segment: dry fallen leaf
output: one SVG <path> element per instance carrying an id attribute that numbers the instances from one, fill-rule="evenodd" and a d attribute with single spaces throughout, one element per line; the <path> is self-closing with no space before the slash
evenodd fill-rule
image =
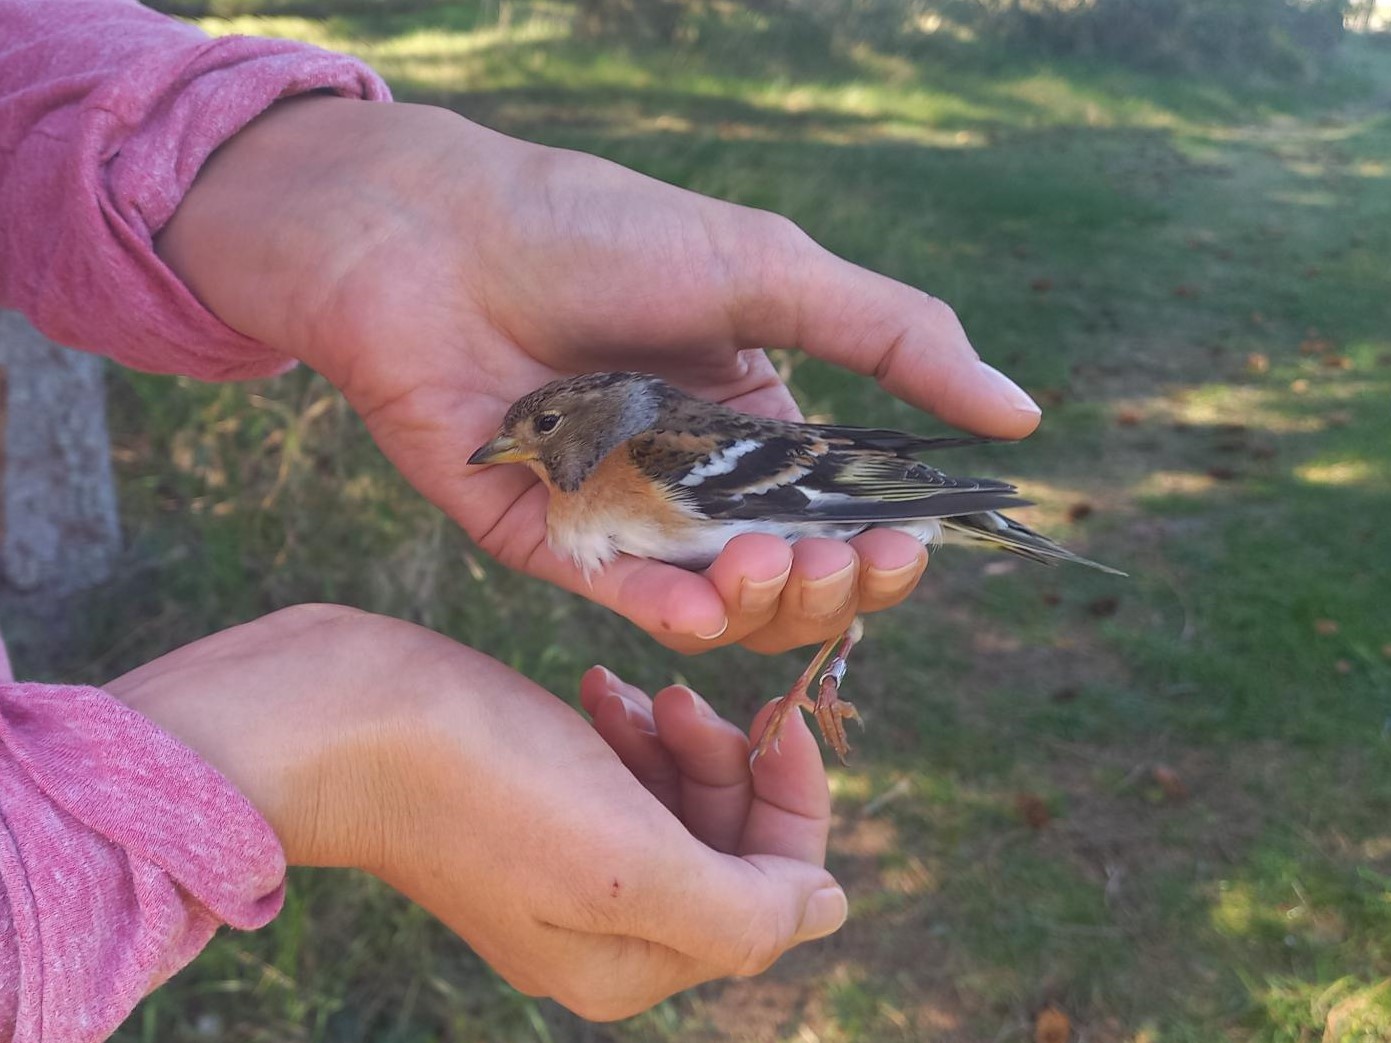
<path id="1" fill-rule="evenodd" d="M 1155 766 L 1152 771 L 1152 777 L 1162 790 L 1166 798 L 1173 801 L 1182 801 L 1187 799 L 1189 792 L 1186 786 L 1176 771 L 1165 765 L 1161 764 Z"/>
<path id="2" fill-rule="evenodd" d="M 1207 475 L 1215 480 L 1222 481 L 1229 481 L 1237 479 L 1241 474 L 1235 469 L 1230 467 L 1218 465 L 1211 467 L 1206 471 Z"/>
<path id="3" fill-rule="evenodd" d="M 1045 293 L 1049 291 L 1053 288 L 1053 280 L 1045 276 L 1041 276 L 1035 278 L 1030 281 L 1030 289 L 1038 293 Z"/>
<path id="4" fill-rule="evenodd" d="M 1119 598 L 1115 596 L 1103 596 L 1088 603 L 1087 610 L 1094 618 L 1105 618 L 1114 615 L 1119 608 Z"/>
<path id="5" fill-rule="evenodd" d="M 1336 410 L 1327 414 L 1326 423 L 1332 427 L 1346 427 L 1352 422 L 1352 415 L 1350 411 L 1346 410 Z"/>
<path id="6" fill-rule="evenodd" d="M 1347 659 L 1340 659 L 1335 662 L 1334 667 L 1335 671 L 1341 675 L 1347 675 L 1351 673 L 1353 669 L 1353 665 L 1351 661 Z"/>
<path id="7" fill-rule="evenodd" d="M 1319 635 L 1326 636 L 1337 634 L 1340 628 L 1338 622 L 1330 619 L 1319 619 L 1314 622 L 1314 629 Z"/>
<path id="8" fill-rule="evenodd" d="M 1052 815 L 1043 799 L 1036 794 L 1028 792 L 1021 792 L 1015 796 L 1015 810 L 1022 821 L 1032 829 L 1041 830 L 1048 826 L 1052 819 Z"/>
<path id="9" fill-rule="evenodd" d="M 1262 374 L 1269 371 L 1270 365 L 1268 356 L 1262 353 L 1257 352 L 1253 352 L 1247 355 L 1246 363 L 1246 367 L 1249 372 L 1256 374 Z"/>
<path id="10" fill-rule="evenodd" d="M 1311 383 L 1305 378 L 1299 378 L 1291 382 L 1290 387 L 1290 391 L 1297 395 L 1302 395 L 1308 392 Z"/>
<path id="11" fill-rule="evenodd" d="M 1391 643 L 1386 643 L 1381 646 L 1381 653 L 1384 659 L 1391 660 Z"/>
<path id="12" fill-rule="evenodd" d="M 1035 1017 L 1033 1038 L 1035 1043 L 1067 1043 L 1072 1037 L 1072 1028 L 1069 1016 L 1055 1004 L 1049 1003 Z"/>
<path id="13" fill-rule="evenodd" d="M 1067 514 L 1068 521 L 1074 523 L 1081 521 L 1087 518 L 1092 514 L 1094 509 L 1091 503 L 1085 501 L 1081 501 L 1071 505 L 1068 509 Z"/>
<path id="14" fill-rule="evenodd" d="M 1118 410 L 1115 415 L 1115 421 L 1119 426 L 1132 427 L 1138 425 L 1144 417 L 1139 410 L 1130 407 L 1126 407 Z"/>
<path id="15" fill-rule="evenodd" d="M 1325 354 L 1334 350 L 1335 346 L 1333 342 L 1326 338 L 1311 334 L 1302 341 L 1299 347 L 1300 354 L 1308 356 Z"/>
<path id="16" fill-rule="evenodd" d="M 1351 370 L 1353 367 L 1353 361 L 1347 356 L 1332 354 L 1328 354 L 1321 357 L 1321 363 L 1325 368 L 1341 370 Z"/>

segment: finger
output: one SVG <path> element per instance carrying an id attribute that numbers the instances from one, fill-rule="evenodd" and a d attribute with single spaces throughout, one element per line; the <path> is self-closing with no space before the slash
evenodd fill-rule
<path id="1" fill-rule="evenodd" d="M 846 629 L 855 615 L 858 597 L 858 559 L 854 548 L 837 540 L 807 539 L 794 544 L 792 569 L 773 621 L 742 641 L 745 646 L 757 652 L 770 653 L 824 641 Z"/>
<path id="2" fill-rule="evenodd" d="M 712 967 L 714 975 L 759 973 L 790 946 L 834 931 L 845 918 L 845 897 L 832 876 L 819 866 L 780 856 L 761 853 L 740 857 L 718 853 L 695 837 L 654 800 L 634 801 L 622 780 L 602 772 L 582 795 L 583 807 L 625 809 L 624 814 L 574 814 L 545 820 L 556 859 L 546 866 L 514 865 L 513 872 L 548 884 L 535 890 L 529 916 L 534 920 L 579 932 L 644 939 Z M 518 823 L 519 829 L 535 828 L 542 823 Z"/>
<path id="3" fill-rule="evenodd" d="M 684 686 L 672 686 L 658 692 L 654 700 L 654 714 L 661 741 L 673 760 L 679 776 L 681 816 L 691 834 L 719 852 L 735 852 L 745 825 L 752 793 L 752 781 L 748 765 L 749 747 L 747 737 L 738 727 L 723 719 L 692 690 Z"/>
<path id="4" fill-rule="evenodd" d="M 623 681 L 602 666 L 595 666 L 581 678 L 581 704 L 590 715 L 594 729 L 638 781 L 676 816 L 680 817 L 680 780 L 677 765 L 658 736 L 650 699 L 639 689 Z"/>
<path id="5" fill-rule="evenodd" d="M 923 575 L 928 563 L 928 553 L 917 539 L 906 533 L 883 529 L 874 529 L 850 541 L 860 558 L 858 611 L 862 614 L 878 611 L 900 603 L 911 593 Z"/>
<path id="6" fill-rule="evenodd" d="M 587 902 L 561 901 L 547 922 L 581 932 L 637 938 L 682 954 L 702 966 L 707 977 L 758 974 L 794 945 L 834 932 L 845 921 L 846 897 L 832 876 L 818 865 L 776 855 L 756 854 L 740 858 L 716 852 L 689 836 L 679 842 L 669 835 L 648 837 L 649 848 L 643 857 L 608 860 L 598 871 L 602 894 Z M 612 880 L 622 883 L 621 897 L 613 898 Z"/>
<path id="7" fill-rule="evenodd" d="M 746 369 L 745 389 L 733 396 L 721 398 L 726 404 L 741 411 L 785 420 L 800 421 L 804 418 L 782 377 L 763 350 L 744 350 L 736 354 L 737 362 Z"/>
<path id="8" fill-rule="evenodd" d="M 730 369 L 734 375 L 723 372 L 713 379 L 688 379 L 679 371 L 670 371 L 673 381 L 699 397 L 715 400 L 743 412 L 785 420 L 800 421 L 804 418 L 777 368 L 762 349 L 746 349 L 730 353 L 716 352 L 695 353 L 686 351 L 677 356 L 664 355 L 657 359 L 650 358 L 650 346 L 642 364 L 651 367 L 661 376 L 669 363 L 677 361 L 688 364 L 694 359 Z"/>
<path id="9" fill-rule="evenodd" d="M 594 711 L 591 700 L 596 704 L 603 696 L 611 693 L 618 695 L 635 706 L 644 709 L 650 721 L 651 717 L 652 699 L 638 687 L 628 683 L 601 665 L 595 665 L 582 676 L 580 686 L 580 698 L 582 707 L 592 715 Z"/>
<path id="10" fill-rule="evenodd" d="M 725 855 L 718 872 L 703 874 L 693 887 L 688 907 L 662 929 L 668 945 L 733 975 L 758 975 L 791 947 L 834 932 L 843 924 L 848 908 L 843 890 L 826 871 L 808 862 L 760 853 L 735 860 Z"/>
<path id="11" fill-rule="evenodd" d="M 730 280 L 737 343 L 794 347 L 862 374 L 873 375 L 891 394 L 934 413 L 950 424 L 997 437 L 1021 438 L 1035 430 L 1041 410 L 1021 388 L 980 360 L 951 308 L 926 293 L 838 258 L 781 219 L 748 220 L 746 210 L 742 221 L 722 212 L 718 225 L 725 237 L 722 252 L 732 259 Z"/>
<path id="12" fill-rule="evenodd" d="M 802 714 L 798 713 L 786 721 L 781 732 L 777 750 L 759 758 L 752 771 L 753 797 L 739 847 L 740 854 L 773 854 L 818 864 L 824 863 L 831 819 L 830 795 L 821 751 Z M 761 709 L 750 730 L 751 739 L 756 742 L 766 726 L 776 700 Z"/>
<path id="13" fill-rule="evenodd" d="M 861 373 L 870 374 L 890 393 L 935 414 L 949 424 L 979 433 L 1006 438 L 1024 438 L 1037 427 L 1042 413 L 1031 397 L 1006 376 L 978 358 L 952 308 L 932 296 L 829 255 L 807 281 L 800 302 L 804 335 L 797 344 L 809 353 Z"/>
<path id="14" fill-rule="evenodd" d="M 718 644 L 736 643 L 769 623 L 777 613 L 780 599 L 791 575 L 794 552 L 785 540 L 772 535 L 751 533 L 739 536 L 727 544 L 715 562 L 704 573 L 714 585 L 723 600 L 730 625 Z"/>
<path id="15" fill-rule="evenodd" d="M 650 718 L 620 696 L 610 693 L 601 700 L 593 717 L 593 727 L 637 780 L 673 814 L 680 818 L 682 814 L 682 796 L 680 772 L 674 760 L 662 743 Z"/>
<path id="16" fill-rule="evenodd" d="M 712 647 L 725 634 L 729 625 L 724 600 L 712 582 L 702 575 L 656 561 L 620 555 L 587 580 L 571 562 L 557 558 L 542 538 L 526 562 L 525 571 L 586 597 L 622 615 L 662 643 L 686 652 Z"/>

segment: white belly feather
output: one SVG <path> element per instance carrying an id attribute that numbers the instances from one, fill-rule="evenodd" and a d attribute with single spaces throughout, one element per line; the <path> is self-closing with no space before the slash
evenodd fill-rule
<path id="1" fill-rule="evenodd" d="M 942 540 L 942 527 L 936 519 L 926 519 L 893 525 L 875 526 L 859 523 L 809 522 L 794 523 L 760 520 L 705 521 L 686 528 L 678 537 L 651 526 L 636 524 L 628 517 L 590 515 L 583 524 L 550 529 L 550 543 L 555 552 L 569 555 L 586 575 L 597 571 L 620 553 L 663 561 L 691 569 L 701 569 L 711 564 L 729 541 L 744 533 L 765 533 L 781 537 L 791 542 L 807 538 L 825 538 L 846 541 L 874 526 L 908 533 L 926 545 L 934 545 Z"/>

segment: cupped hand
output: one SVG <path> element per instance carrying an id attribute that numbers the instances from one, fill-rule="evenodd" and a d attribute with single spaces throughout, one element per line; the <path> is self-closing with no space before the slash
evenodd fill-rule
<path id="1" fill-rule="evenodd" d="M 295 864 L 362 867 L 439 916 L 517 989 L 556 1000 L 591 1020 L 629 1016 L 699 981 L 761 972 L 791 946 L 833 932 L 846 917 L 846 897 L 822 866 L 829 818 L 825 779 L 815 742 L 801 724 L 784 731 L 781 757 L 764 759 L 750 775 L 744 734 L 698 707 L 686 689 L 667 689 L 653 703 L 609 674 L 591 671 L 584 681 L 584 699 L 596 712 L 594 729 L 565 704 L 495 661 L 421 627 L 334 606 L 299 606 L 206 638 L 110 682 L 105 688 L 202 754 L 263 812 Z M 636 727 L 615 719 L 615 697 L 639 708 Z M 658 746 L 643 746 L 649 727 Z"/>
<path id="2" fill-rule="evenodd" d="M 780 737 L 778 754 L 759 759 L 756 772 L 750 762 L 750 753 L 773 711 L 773 701 L 760 710 L 747 734 L 721 716 L 693 690 L 683 685 L 668 686 L 652 697 L 598 665 L 582 677 L 579 697 L 597 732 L 633 774 L 698 839 L 715 850 L 733 854 L 775 854 L 817 864 L 824 863 L 831 809 L 820 749 L 800 713 L 789 719 Z"/>
<path id="3" fill-rule="evenodd" d="M 895 605 L 913 589 L 927 562 L 921 547 L 903 534 L 880 532 L 844 544 L 753 539 L 735 542 L 705 576 L 647 560 L 622 557 L 589 582 L 546 545 L 544 488 L 522 467 L 469 468 L 464 461 L 492 434 L 510 402 L 557 376 L 606 368 L 654 372 L 699 395 L 751 412 L 796 418 L 797 407 L 761 348 L 793 347 L 876 379 L 889 391 L 953 424 L 991 436 L 1022 438 L 1039 422 L 1039 408 L 1008 379 L 979 360 L 950 308 L 924 293 L 851 264 L 823 250 L 785 218 L 689 193 L 591 156 L 510 139 L 441 109 L 314 96 L 280 103 L 214 154 L 157 242 L 161 255 L 210 309 L 231 326 L 315 367 L 337 385 L 364 418 L 378 444 L 409 480 L 502 562 L 583 594 L 623 614 L 668 645 L 688 652 L 736 641 L 766 652 L 823 640 L 856 614 Z"/>

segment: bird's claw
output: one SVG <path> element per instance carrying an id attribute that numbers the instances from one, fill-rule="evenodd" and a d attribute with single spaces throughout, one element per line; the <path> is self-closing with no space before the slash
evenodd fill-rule
<path id="1" fill-rule="evenodd" d="M 780 733 L 791 713 L 796 710 L 803 710 L 809 713 L 815 713 L 815 705 L 808 697 L 805 690 L 794 689 L 777 702 L 759 740 L 749 755 L 749 764 L 751 768 L 759 757 L 771 752 L 780 752 Z"/>
<path id="2" fill-rule="evenodd" d="M 811 709 L 824 739 L 836 753 L 842 765 L 846 764 L 850 746 L 847 739 L 844 722 L 848 719 L 858 721 L 863 728 L 863 719 L 853 704 L 840 698 L 839 693 L 840 683 L 846 671 L 846 659 L 838 656 L 821 676 L 819 682 L 818 698 Z"/>
<path id="3" fill-rule="evenodd" d="M 822 736 L 844 765 L 850 750 L 843 722 L 848 719 L 857 720 L 863 728 L 863 719 L 854 706 L 839 697 L 840 685 L 847 671 L 847 656 L 863 634 L 862 626 L 857 618 L 845 634 L 826 643 L 788 694 L 778 701 L 758 742 L 750 754 L 749 762 L 751 768 L 757 759 L 770 751 L 779 751 L 779 735 L 789 715 L 796 709 L 804 710 L 815 718 Z M 808 696 L 812 677 L 816 677 L 817 697 L 814 703 Z"/>

